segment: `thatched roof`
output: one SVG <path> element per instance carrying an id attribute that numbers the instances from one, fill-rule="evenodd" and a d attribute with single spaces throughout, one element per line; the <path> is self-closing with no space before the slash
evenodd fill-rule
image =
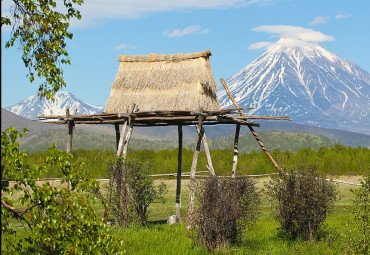
<path id="1" fill-rule="evenodd" d="M 212 55 L 210 51 L 196 53 L 174 54 L 127 55 L 122 55 L 117 59 L 120 63 L 119 69 L 116 77 L 113 83 L 110 97 L 105 108 L 105 112 L 109 113 L 126 112 L 133 103 L 136 103 L 141 111 L 162 110 L 199 110 L 202 106 L 207 106 L 206 110 L 216 110 L 221 109 L 216 94 L 216 83 L 211 68 L 209 57 Z"/>

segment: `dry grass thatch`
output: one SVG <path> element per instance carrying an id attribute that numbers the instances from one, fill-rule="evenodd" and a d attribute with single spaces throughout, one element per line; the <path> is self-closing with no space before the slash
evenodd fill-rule
<path id="1" fill-rule="evenodd" d="M 111 93 L 105 108 L 105 113 L 114 113 L 127 112 L 133 103 L 137 104 L 140 111 L 167 110 L 198 110 L 206 105 L 206 110 L 219 110 L 220 106 L 216 94 L 216 82 L 213 75 L 209 59 L 211 55 L 211 51 L 203 51 L 205 52 L 181 54 L 161 54 L 139 55 L 134 56 L 128 55 L 122 55 L 117 59 L 120 63 L 119 69 L 116 77 L 112 85 Z"/>

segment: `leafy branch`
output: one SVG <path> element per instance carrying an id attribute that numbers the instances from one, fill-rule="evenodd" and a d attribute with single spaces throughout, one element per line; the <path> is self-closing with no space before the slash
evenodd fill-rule
<path id="1" fill-rule="evenodd" d="M 64 0 L 62 5 L 53 0 L 13 0 L 14 3 L 10 9 L 10 13 L 8 17 L 2 17 L 1 21 L 1 25 L 7 25 L 12 27 L 11 37 L 4 47 L 9 48 L 18 44 L 23 52 L 22 59 L 28 70 L 27 76 L 32 84 L 37 76 L 41 79 L 41 83 L 38 89 L 38 96 L 53 99 L 54 94 L 59 90 L 67 85 L 65 81 L 64 82 L 62 65 L 71 64 L 66 47 L 67 47 L 66 39 L 72 39 L 73 35 L 68 29 L 70 24 L 70 20 L 74 18 L 81 19 L 81 13 L 75 8 L 82 4 L 84 0 Z"/>

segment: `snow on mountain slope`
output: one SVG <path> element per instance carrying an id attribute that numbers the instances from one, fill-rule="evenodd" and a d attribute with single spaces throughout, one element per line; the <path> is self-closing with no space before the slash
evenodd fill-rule
<path id="1" fill-rule="evenodd" d="M 227 80 L 228 85 L 231 92 L 241 107 L 254 107 L 250 114 L 261 115 L 290 115 L 295 122 L 329 128 L 337 128 L 370 134 L 370 74 L 352 62 L 339 57 L 315 43 L 301 41 L 294 39 L 280 39 L 278 42 L 269 47 L 267 51 L 249 65 Z M 223 88 L 219 87 L 217 92 L 222 108 L 231 107 L 232 103 Z"/>
<path id="2" fill-rule="evenodd" d="M 21 102 L 12 106 L 5 108 L 9 111 L 26 118 L 31 119 L 36 119 L 38 115 L 65 115 L 67 106 L 72 111 L 78 108 L 77 114 L 96 114 L 101 112 L 104 110 L 104 106 L 93 105 L 86 102 L 78 98 L 72 94 L 64 91 L 60 91 L 55 94 L 54 98 L 54 102 L 50 101 L 45 98 L 40 99 L 35 95 L 27 98 Z"/>

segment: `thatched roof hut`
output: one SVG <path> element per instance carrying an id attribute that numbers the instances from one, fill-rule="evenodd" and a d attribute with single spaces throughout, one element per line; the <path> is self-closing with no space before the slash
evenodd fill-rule
<path id="1" fill-rule="evenodd" d="M 111 93 L 105 108 L 105 113 L 120 113 L 127 112 L 133 103 L 137 104 L 140 111 L 169 110 L 198 110 L 203 107 L 207 106 L 206 110 L 220 110 L 220 105 L 216 95 L 216 82 L 213 75 L 209 58 L 212 55 L 210 51 L 196 53 L 176 54 L 125 55 L 119 56 L 118 60 L 120 64 L 117 75 L 112 85 Z"/>

